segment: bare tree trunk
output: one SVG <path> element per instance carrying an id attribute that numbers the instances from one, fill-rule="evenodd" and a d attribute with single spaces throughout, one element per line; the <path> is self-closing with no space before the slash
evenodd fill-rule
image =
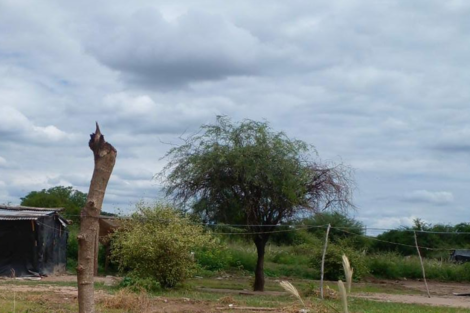
<path id="1" fill-rule="evenodd" d="M 96 236 L 98 236 L 99 226 L 99 218 L 106 188 L 114 166 L 117 154 L 116 149 L 110 144 L 106 142 L 100 131 L 98 124 L 96 124 L 96 131 L 92 134 L 89 143 L 89 147 L 93 152 L 95 165 L 86 204 L 81 213 L 81 220 L 80 231 L 78 237 L 79 246 L 78 253 L 78 265 L 77 269 L 78 291 L 79 313 L 95 313 L 94 296 L 94 270 L 95 252 Z"/>
<path id="2" fill-rule="evenodd" d="M 256 291 L 264 291 L 264 286 L 265 282 L 264 275 L 264 262 L 265 248 L 268 238 L 265 237 L 261 235 L 256 236 L 254 240 L 257 250 L 257 262 L 255 270 L 255 281 L 253 287 L 255 292 Z"/>
<path id="3" fill-rule="evenodd" d="M 98 276 L 98 272 L 99 254 L 99 226 L 98 224 L 98 229 L 95 235 L 95 241 L 94 260 L 94 268 L 93 273 L 95 277 Z"/>

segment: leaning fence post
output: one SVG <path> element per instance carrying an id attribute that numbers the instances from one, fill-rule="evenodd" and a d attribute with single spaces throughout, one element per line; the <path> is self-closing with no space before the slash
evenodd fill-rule
<path id="1" fill-rule="evenodd" d="M 323 285 L 324 275 L 324 265 L 327 248 L 328 242 L 328 238 L 331 226 L 331 224 L 328 224 L 327 230 L 326 233 L 325 241 L 322 258 L 321 269 L 321 274 L 320 289 L 321 299 L 324 299 Z"/>
<path id="2" fill-rule="evenodd" d="M 423 262 L 419 248 L 418 243 L 416 232 L 415 230 L 414 233 L 415 243 L 418 254 L 421 264 L 422 269 L 423 277 L 427 292 L 429 298 L 431 298 L 431 297 L 428 285 L 426 279 L 425 274 L 425 270 Z"/>

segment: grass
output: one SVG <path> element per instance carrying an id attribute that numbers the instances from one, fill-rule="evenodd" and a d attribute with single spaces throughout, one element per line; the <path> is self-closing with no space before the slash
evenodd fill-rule
<path id="1" fill-rule="evenodd" d="M 274 277 L 282 279 L 287 277 L 291 278 L 320 279 L 320 271 L 319 264 L 312 263 L 312 254 L 313 248 L 306 245 L 294 246 L 278 246 L 267 244 L 264 269 L 266 277 Z M 415 256 L 406 257 L 393 253 L 382 253 L 363 256 L 360 263 L 364 277 L 371 277 L 390 279 L 422 279 L 422 273 L 419 258 Z M 433 280 L 447 282 L 470 282 L 470 263 L 462 264 L 453 263 L 446 260 L 430 259 L 423 259 L 427 278 Z M 227 250 L 231 257 L 229 262 L 223 270 L 228 271 L 245 271 L 247 276 L 252 274 L 255 268 L 257 256 L 255 246 L 248 243 L 230 243 Z M 330 268 L 335 265 L 338 272 L 343 273 L 340 256 L 335 264 L 328 264 Z M 358 268 L 358 264 L 352 264 L 355 270 L 355 278 Z M 330 256 L 334 255 L 334 251 L 330 251 Z"/>
<path id="2" fill-rule="evenodd" d="M 315 279 L 319 278 L 319 269 L 312 268 L 309 256 L 301 253 L 296 253 L 295 247 L 268 245 L 266 248 L 265 263 L 265 275 L 268 277 L 291 277 L 311 279 Z M 257 258 L 256 250 L 254 245 L 237 243 L 239 244 L 228 244 L 228 250 L 231 255 L 231 258 L 227 268 L 224 270 L 243 270 L 251 274 L 255 269 Z"/>
<path id="3" fill-rule="evenodd" d="M 418 257 L 405 257 L 390 253 L 385 254 L 379 254 L 368 256 L 367 261 L 370 273 L 373 277 L 392 279 L 401 279 L 405 278 L 410 279 L 422 279 L 422 272 L 420 262 Z M 441 281 L 464 282 L 470 281 L 470 263 L 462 264 L 458 264 L 446 261 L 442 261 L 433 259 L 424 259 L 424 265 L 427 279 Z"/>

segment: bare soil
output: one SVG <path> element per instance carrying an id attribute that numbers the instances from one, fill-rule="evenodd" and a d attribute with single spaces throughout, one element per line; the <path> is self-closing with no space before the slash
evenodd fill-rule
<path id="1" fill-rule="evenodd" d="M 428 281 L 428 285 L 431 297 L 431 298 L 428 297 L 425 285 L 423 281 L 419 281 L 405 280 L 401 281 L 379 280 L 374 280 L 370 282 L 362 283 L 360 284 L 376 285 L 390 287 L 396 287 L 405 291 L 407 290 L 419 293 L 421 294 L 397 294 L 375 293 L 363 293 L 353 294 L 354 297 L 363 298 L 371 300 L 389 302 L 421 304 L 436 306 L 442 306 L 464 308 L 470 308 L 470 297 L 464 296 L 455 296 L 454 293 L 470 293 L 470 284 L 458 283 L 447 283 Z"/>
<path id="2" fill-rule="evenodd" d="M 353 293 L 352 297 L 362 298 L 377 301 L 420 304 L 435 306 L 441 306 L 461 308 L 470 308 L 470 297 L 455 296 L 454 293 L 470 293 L 470 284 L 454 283 L 428 282 L 431 294 L 431 298 L 427 297 L 425 285 L 422 281 L 401 281 L 379 280 L 374 280 L 357 284 L 357 286 L 380 287 L 384 287 L 384 290 L 390 289 L 399 291 L 404 294 L 377 293 L 373 292 L 367 293 Z M 76 302 L 78 292 L 76 287 L 69 286 L 47 285 L 47 282 L 55 283 L 58 282 L 76 282 L 76 276 L 67 275 L 69 276 L 60 276 L 48 277 L 41 280 L 42 284 L 0 284 L 0 294 L 2 290 L 9 291 L 15 291 L 19 293 L 28 293 L 33 294 L 48 293 L 56 302 L 69 303 Z M 221 312 L 220 307 L 226 305 L 221 303 L 183 298 L 179 299 L 170 299 L 162 297 L 154 297 L 151 301 L 159 304 L 151 311 L 157 313 L 170 312 Z M 111 297 L 106 291 L 98 290 L 95 294 L 97 300 L 101 300 Z M 240 290 L 217 290 L 205 289 L 210 292 L 236 293 L 240 294 Z M 267 292 L 262 295 L 270 294 L 277 296 L 284 294 L 283 292 Z M 107 278 L 99 277 L 95 280 L 101 282 L 105 282 Z"/>

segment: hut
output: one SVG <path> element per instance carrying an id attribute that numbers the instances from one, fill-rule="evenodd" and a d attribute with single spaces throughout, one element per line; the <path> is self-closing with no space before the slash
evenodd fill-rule
<path id="1" fill-rule="evenodd" d="M 459 263 L 463 263 L 470 262 L 470 250 L 461 249 L 459 250 L 455 250 L 451 253 L 450 260 Z"/>
<path id="2" fill-rule="evenodd" d="M 43 276 L 64 273 L 66 265 L 66 255 L 68 231 L 67 228 L 68 222 L 58 214 L 63 208 L 41 208 L 18 206 L 12 206 L 0 205 L 0 276 L 14 276 L 18 277 L 29 276 Z"/>

